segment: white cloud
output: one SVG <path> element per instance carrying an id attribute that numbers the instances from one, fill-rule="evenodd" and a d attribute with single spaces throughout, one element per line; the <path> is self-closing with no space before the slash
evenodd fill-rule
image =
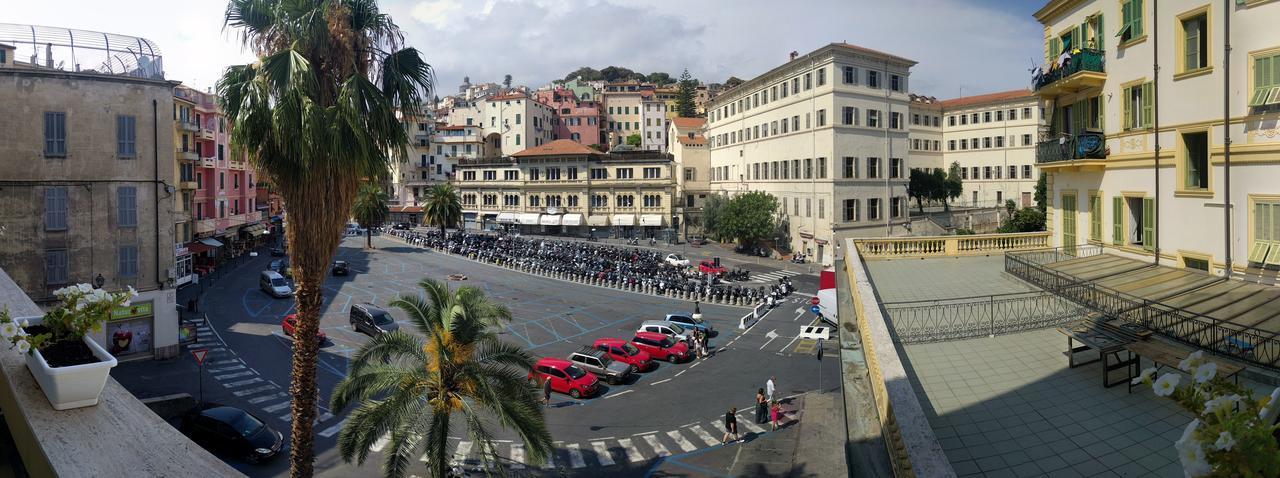
<path id="1" fill-rule="evenodd" d="M 434 0 L 419 3 L 412 8 L 412 17 L 416 20 L 425 24 L 431 25 L 436 28 L 443 29 L 447 28 L 450 24 L 450 18 L 456 12 L 462 9 L 462 5 L 456 0 Z"/>

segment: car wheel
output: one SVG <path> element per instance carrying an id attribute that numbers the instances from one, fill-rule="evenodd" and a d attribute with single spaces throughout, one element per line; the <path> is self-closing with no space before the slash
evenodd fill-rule
<path id="1" fill-rule="evenodd" d="M 570 389 L 569 394 L 573 399 L 577 399 L 581 397 L 581 393 L 576 389 Z"/>
<path id="2" fill-rule="evenodd" d="M 667 356 L 668 361 L 673 364 L 677 363 L 678 359 L 676 355 L 672 354 L 671 354 Z"/>
<path id="3" fill-rule="evenodd" d="M 637 373 L 639 372 L 639 368 L 637 365 L 633 364 L 631 366 L 630 364 L 630 369 L 631 373 Z"/>

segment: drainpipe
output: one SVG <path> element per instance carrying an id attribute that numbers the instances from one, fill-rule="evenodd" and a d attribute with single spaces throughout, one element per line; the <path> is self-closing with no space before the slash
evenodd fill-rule
<path id="1" fill-rule="evenodd" d="M 1231 144 L 1230 127 L 1230 55 L 1231 51 L 1230 34 L 1230 10 L 1231 0 L 1223 0 L 1224 11 L 1223 15 L 1224 19 L 1223 69 L 1224 73 L 1223 86 L 1224 95 L 1223 99 L 1224 169 L 1223 175 L 1224 181 L 1224 244 L 1225 266 L 1224 277 L 1228 278 L 1233 274 L 1232 239 L 1232 215 L 1230 161 Z M 1211 168 L 1211 164 L 1205 165 Z"/>
<path id="2" fill-rule="evenodd" d="M 1152 226 L 1154 248 L 1154 265 L 1159 265 L 1160 261 L 1159 221 L 1160 182 L 1159 178 L 1160 160 L 1160 153 L 1161 149 L 1159 136 L 1160 132 L 1159 123 L 1159 62 L 1158 57 L 1159 33 L 1159 24 L 1153 24 L 1153 95 L 1154 159 L 1154 165 L 1153 175 L 1155 183 L 1155 197 L 1153 203 L 1154 210 L 1152 214 L 1154 224 Z M 1158 1 L 1152 1 L 1153 12 L 1152 19 L 1158 19 Z"/>
<path id="3" fill-rule="evenodd" d="M 160 189 L 162 185 L 159 175 L 159 165 L 158 126 L 158 101 L 152 99 L 153 115 L 153 191 L 154 205 L 153 209 L 154 217 L 154 255 L 156 274 L 155 279 L 158 289 L 164 289 L 163 271 L 161 267 L 160 258 L 161 251 L 160 246 Z"/>

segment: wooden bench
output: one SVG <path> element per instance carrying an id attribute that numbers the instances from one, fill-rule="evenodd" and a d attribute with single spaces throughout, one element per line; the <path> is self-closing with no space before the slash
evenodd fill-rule
<path id="1" fill-rule="evenodd" d="M 1144 357 L 1154 363 L 1158 372 L 1165 367 L 1178 369 L 1178 364 L 1195 351 L 1161 342 L 1146 341 L 1127 344 L 1124 348 L 1134 357 L 1134 362 L 1131 366 L 1129 392 L 1136 386 L 1132 382 L 1132 378 L 1137 377 L 1140 372 L 1141 360 Z M 1238 374 L 1245 368 L 1242 366 L 1206 357 L 1203 362 L 1213 362 L 1217 364 L 1217 375 L 1224 377 L 1233 378 L 1238 384 Z"/>
<path id="2" fill-rule="evenodd" d="M 1126 358 L 1119 355 L 1132 340 L 1126 337 L 1118 336 L 1104 329 L 1095 320 L 1085 319 L 1057 329 L 1068 337 L 1068 347 L 1067 351 L 1069 368 L 1073 368 L 1101 361 L 1102 365 L 1102 383 L 1106 389 L 1132 379 L 1132 375 L 1119 381 L 1109 381 L 1110 373 L 1116 370 L 1131 370 L 1137 359 L 1131 354 Z M 1076 362 L 1076 355 L 1091 350 L 1098 350 L 1099 358 L 1082 362 Z M 1081 346 L 1075 346 L 1074 342 L 1081 342 Z"/>

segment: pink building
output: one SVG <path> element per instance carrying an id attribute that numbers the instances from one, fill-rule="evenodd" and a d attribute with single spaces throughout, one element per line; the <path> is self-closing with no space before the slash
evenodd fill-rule
<path id="1" fill-rule="evenodd" d="M 537 101 L 551 107 L 553 111 L 552 125 L 553 129 L 553 139 L 569 139 L 587 145 L 604 143 L 601 134 L 601 125 L 603 124 L 602 109 L 597 101 L 579 100 L 571 89 L 557 88 L 553 90 L 540 90 L 535 93 Z"/>

